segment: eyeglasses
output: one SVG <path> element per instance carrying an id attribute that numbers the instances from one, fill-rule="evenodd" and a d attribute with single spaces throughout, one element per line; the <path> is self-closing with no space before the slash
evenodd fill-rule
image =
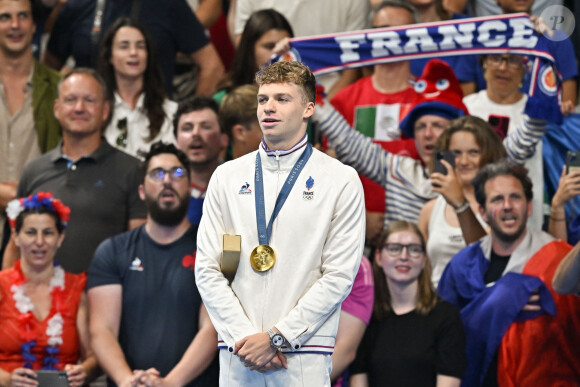
<path id="1" fill-rule="evenodd" d="M 505 55 L 505 56 L 497 54 L 492 54 L 487 56 L 487 60 L 490 65 L 494 67 L 500 67 L 503 61 L 505 61 L 508 68 L 513 69 L 518 69 L 523 66 L 522 57 L 515 55 Z"/>
<path id="2" fill-rule="evenodd" d="M 127 118 L 122 118 L 124 119 L 119 119 L 117 123 L 117 127 L 121 132 L 117 138 L 116 141 L 116 145 L 125 148 L 127 144 L 127 131 L 128 133 L 127 124 Z"/>
<path id="3" fill-rule="evenodd" d="M 385 243 L 382 248 L 388 254 L 394 257 L 397 257 L 401 255 L 404 248 L 406 248 L 407 252 L 410 257 L 415 258 L 421 257 L 424 253 L 424 250 L 421 244 L 407 244 L 407 245 L 396 243 Z"/>
<path id="4" fill-rule="evenodd" d="M 186 177 L 186 172 L 184 168 L 178 167 L 174 167 L 169 170 L 167 170 L 160 168 L 156 168 L 148 172 L 147 174 L 152 180 L 159 181 L 164 180 L 165 176 L 169 175 L 171 179 L 180 179 Z"/>

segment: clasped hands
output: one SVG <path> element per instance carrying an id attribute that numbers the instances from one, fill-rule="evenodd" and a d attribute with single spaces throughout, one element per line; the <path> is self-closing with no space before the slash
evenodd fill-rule
<path id="1" fill-rule="evenodd" d="M 119 386 L 122 387 L 168 387 L 172 385 L 166 379 L 161 377 L 159 372 L 156 368 L 152 368 L 145 370 L 133 370 L 133 374 L 122 382 Z"/>
<path id="2" fill-rule="evenodd" d="M 270 345 L 270 338 L 267 332 L 262 332 L 247 336 L 235 343 L 233 354 L 238 356 L 245 366 L 253 370 L 263 373 L 272 370 L 277 370 L 281 368 L 288 369 L 286 357 L 282 352 L 278 351 Z"/>

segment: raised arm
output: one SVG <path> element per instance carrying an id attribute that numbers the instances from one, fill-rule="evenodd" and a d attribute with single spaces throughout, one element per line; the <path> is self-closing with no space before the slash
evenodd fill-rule
<path id="1" fill-rule="evenodd" d="M 193 10 L 201 24 L 206 28 L 210 28 L 216 22 L 220 15 L 222 11 L 222 4 L 221 0 L 200 0 L 197 9 Z"/>
<path id="2" fill-rule="evenodd" d="M 209 43 L 191 54 L 192 60 L 199 66 L 198 85 L 196 91 L 196 95 L 211 95 L 217 90 L 217 85 L 224 73 L 225 69 L 215 48 L 212 43 Z"/>
<path id="3" fill-rule="evenodd" d="M 340 114 L 329 102 L 317 105 L 313 119 L 316 123 L 318 129 L 328 138 L 331 147 L 336 150 L 337 156 L 340 161 L 353 167 L 360 173 L 370 178 L 383 186 L 387 179 L 388 168 L 392 165 L 394 156 L 387 152 L 379 145 L 373 143 L 371 139 L 363 135 L 352 128 Z"/>
<path id="4" fill-rule="evenodd" d="M 433 191 L 441 194 L 445 200 L 454 210 L 459 222 L 465 242 L 469 244 L 478 240 L 487 234 L 487 233 L 477 218 L 471 204 L 467 199 L 451 165 L 446 160 L 441 160 L 447 170 L 447 174 L 435 173 L 431 174 L 431 180 L 433 187 Z M 429 218 L 422 220 L 420 215 L 419 224 L 420 229 L 424 232 L 421 223 L 428 222 Z"/>
<path id="5" fill-rule="evenodd" d="M 509 160 L 517 164 L 522 164 L 528 159 L 533 156 L 536 151 L 536 146 L 543 136 L 546 128 L 546 121 L 541 119 L 535 119 L 523 113 L 523 125 L 510 133 L 505 137 L 503 142 L 506 149 Z"/>
<path id="6" fill-rule="evenodd" d="M 568 174 L 566 172 L 566 166 L 563 166 L 557 190 L 552 199 L 550 216 L 549 221 L 548 232 L 555 237 L 568 242 L 568 233 L 565 209 L 565 204 L 574 197 L 580 194 L 580 171 L 575 171 Z"/>

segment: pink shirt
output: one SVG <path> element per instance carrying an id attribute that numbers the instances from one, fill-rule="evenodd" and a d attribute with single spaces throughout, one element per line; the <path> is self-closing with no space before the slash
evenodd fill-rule
<path id="1" fill-rule="evenodd" d="M 342 310 L 362 320 L 368 325 L 372 315 L 374 299 L 374 283 L 372 269 L 370 261 L 363 255 L 358 272 L 355 278 L 351 292 L 342 304 Z"/>

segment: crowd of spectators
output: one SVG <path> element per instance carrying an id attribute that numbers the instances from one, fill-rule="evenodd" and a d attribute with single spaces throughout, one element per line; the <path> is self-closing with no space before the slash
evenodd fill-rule
<path id="1" fill-rule="evenodd" d="M 255 0 L 0 0 L 0 325 L 0 386 L 33 386 L 40 370 L 64 370 L 71 386 L 217 385 L 219 339 L 195 285 L 196 233 L 203 215 L 205 195 L 213 173 L 221 164 L 255 151 L 264 142 L 257 114 L 259 89 L 254 75 L 276 55 L 285 59 L 293 38 L 463 19 L 524 12 L 531 16 L 538 34 L 546 25 L 538 17 L 549 5 L 564 5 L 575 11 L 572 1 L 518 0 L 327 0 L 309 1 Z M 543 136 L 549 125 L 541 111 L 525 108 L 535 102 L 529 91 L 533 58 L 511 52 L 439 57 L 436 51 L 427 57 L 346 69 L 316 77 L 321 86 L 307 131 L 309 143 L 358 171 L 365 192 L 366 246 L 352 290 L 343 302 L 336 334 L 330 378 L 334 386 L 577 386 L 580 382 L 580 217 L 569 204 L 580 194 L 580 164 L 563 165 L 557 190 L 550 198 L 544 184 Z M 560 107 L 564 119 L 578 110 L 577 33 L 568 38 L 555 29 L 547 47 L 562 80 Z M 174 212 L 159 204 L 174 202 Z"/>

